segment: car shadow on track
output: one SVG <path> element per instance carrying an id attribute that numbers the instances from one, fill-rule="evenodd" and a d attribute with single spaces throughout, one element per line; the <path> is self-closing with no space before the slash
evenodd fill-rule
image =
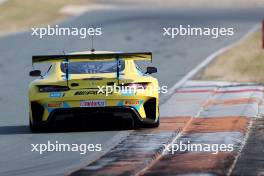
<path id="1" fill-rule="evenodd" d="M 99 131 L 97 132 L 108 131 L 119 131 L 135 129 L 132 121 L 123 120 L 113 121 L 103 121 L 93 120 L 88 122 L 80 121 L 63 121 L 50 124 L 50 125 L 35 131 L 33 132 L 36 133 L 54 133 L 81 132 L 94 132 Z M 18 125 L 16 126 L 0 126 L 0 135 L 7 135 L 26 134 L 31 134 L 32 132 L 29 127 L 29 125 Z"/>
<path id="2" fill-rule="evenodd" d="M 128 121 L 109 122 L 93 121 L 89 123 L 83 123 L 81 122 L 78 121 L 74 122 L 70 122 L 72 123 L 63 122 L 54 124 L 47 130 L 43 130 L 46 132 L 86 132 L 105 131 L 114 131 L 129 130 L 133 129 L 133 125 L 130 121 L 126 122 Z"/>
<path id="3" fill-rule="evenodd" d="M 129 130 L 133 129 L 133 126 L 129 125 L 110 125 L 112 124 L 105 125 L 93 124 L 85 126 L 84 125 L 80 126 L 76 126 L 61 124 L 58 126 L 54 126 L 47 128 L 41 129 L 33 133 L 59 133 L 78 132 L 94 132 L 99 131 L 97 132 L 108 131 L 118 131 Z M 22 126 L 16 125 L 18 126 L 0 126 L 0 135 L 7 135 L 26 134 L 32 134 L 32 132 L 29 127 L 28 125 L 20 125 Z"/>
<path id="4" fill-rule="evenodd" d="M 31 132 L 28 126 L 26 125 L 19 125 L 15 126 L 0 126 L 0 135 L 8 135 L 23 134 L 27 134 L 31 133 Z"/>

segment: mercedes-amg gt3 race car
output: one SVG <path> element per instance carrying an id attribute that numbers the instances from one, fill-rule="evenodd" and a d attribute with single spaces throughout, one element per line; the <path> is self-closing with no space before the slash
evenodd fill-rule
<path id="1" fill-rule="evenodd" d="M 53 127 L 57 121 L 78 120 L 79 119 L 85 120 L 101 118 L 107 119 L 111 117 L 123 117 L 130 118 L 134 127 L 159 127 L 159 87 L 157 79 L 149 75 L 158 71 L 155 67 L 147 67 L 145 72 L 139 67 L 135 61 L 147 60 L 152 62 L 152 53 L 124 53 L 91 51 L 87 52 L 72 53 L 63 55 L 54 55 L 32 56 L 32 63 L 33 68 L 36 63 L 45 63 L 49 64 L 48 70 L 43 74 L 38 70 L 33 69 L 29 74 L 38 78 L 31 82 L 29 86 L 29 118 L 30 128 L 33 132 L 44 128 Z M 102 119 L 101 123 L 105 123 Z"/>

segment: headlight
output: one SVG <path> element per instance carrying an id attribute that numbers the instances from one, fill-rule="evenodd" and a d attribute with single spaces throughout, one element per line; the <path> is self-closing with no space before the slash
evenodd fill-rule
<path id="1" fill-rule="evenodd" d="M 69 89 L 70 88 L 66 86 L 62 86 L 50 85 L 46 85 L 44 86 L 38 86 L 39 88 L 39 92 L 53 92 L 68 91 Z"/>

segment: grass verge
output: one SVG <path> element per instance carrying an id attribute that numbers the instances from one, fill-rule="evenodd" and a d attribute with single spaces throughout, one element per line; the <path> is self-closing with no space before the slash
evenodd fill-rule
<path id="1" fill-rule="evenodd" d="M 264 84 L 264 49 L 262 49 L 262 35 L 260 30 L 249 37 L 241 43 L 235 47 L 224 53 L 218 57 L 206 68 L 198 75 L 198 79 L 207 80 L 227 81 L 244 82 L 253 82 L 260 83 Z"/>
<path id="2" fill-rule="evenodd" d="M 86 5 L 92 3 L 92 0 L 9 0 L 0 5 L 1 16 L 0 14 L 0 33 L 7 33 L 17 31 L 26 30 L 32 27 L 53 23 L 60 21 L 64 19 L 70 15 L 59 13 L 59 10 L 63 7 L 67 5 Z"/>

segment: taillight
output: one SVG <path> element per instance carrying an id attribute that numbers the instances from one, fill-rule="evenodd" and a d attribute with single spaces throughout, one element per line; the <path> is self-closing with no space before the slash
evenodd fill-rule
<path id="1" fill-rule="evenodd" d="M 148 85 L 148 83 L 130 83 L 126 84 L 123 86 L 132 88 L 137 89 L 146 89 Z"/>
<path id="2" fill-rule="evenodd" d="M 39 92 L 53 92 L 68 91 L 69 89 L 69 87 L 65 86 L 61 86 L 51 85 L 47 85 L 45 86 L 38 86 L 39 88 Z"/>

